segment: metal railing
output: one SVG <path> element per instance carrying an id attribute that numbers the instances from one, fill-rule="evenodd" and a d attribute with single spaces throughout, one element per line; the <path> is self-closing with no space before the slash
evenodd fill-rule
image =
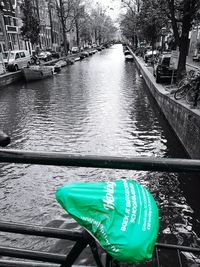
<path id="1" fill-rule="evenodd" d="M 30 225 L 7 222 L 0 221 L 0 231 L 10 233 L 38 236 L 49 238 L 54 238 L 70 240 L 76 242 L 67 256 L 59 254 L 36 251 L 0 246 L 0 256 L 9 257 L 9 259 L 0 259 L 0 266 L 10 267 L 14 267 L 18 266 L 23 267 L 53 267 L 57 266 L 64 267 L 68 267 L 72 265 L 88 244 L 90 246 L 95 262 L 98 267 L 108 267 L 112 266 L 113 261 L 111 257 L 106 252 L 106 259 L 103 263 L 98 251 L 98 247 L 93 237 L 86 232 L 87 231 L 73 232 L 68 230 Z M 0 149 L 0 162 L 8 163 L 33 164 L 86 167 L 99 168 L 123 169 L 134 170 L 157 171 L 162 172 L 183 172 L 200 173 L 200 160 L 183 159 L 151 158 L 143 158 L 137 157 L 131 158 L 88 156 L 77 156 L 64 153 L 58 153 L 54 152 L 50 153 Z M 191 247 L 156 243 L 153 261 L 157 264 L 153 266 L 162 266 L 160 258 L 162 251 L 167 250 L 171 250 L 176 251 L 179 266 L 183 267 L 182 253 L 185 252 L 192 253 L 199 256 L 200 252 L 200 248 L 195 248 Z M 117 266 L 120 264 L 116 262 L 113 265 Z M 12 259 L 24 259 L 22 261 Z M 1 135 L 0 137 L 0 146 L 1 144 Z"/>

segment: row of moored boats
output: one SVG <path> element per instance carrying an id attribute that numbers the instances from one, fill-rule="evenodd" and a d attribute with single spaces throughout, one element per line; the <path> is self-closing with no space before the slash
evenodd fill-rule
<path id="1" fill-rule="evenodd" d="M 133 59 L 134 59 L 132 54 L 126 45 L 123 46 L 123 51 L 125 58 L 126 61 L 133 61 Z"/>
<path id="2" fill-rule="evenodd" d="M 33 65 L 29 67 L 25 68 L 23 68 L 23 74 L 27 82 L 31 81 L 40 80 L 49 77 L 53 76 L 55 74 L 60 72 L 62 67 L 66 67 L 65 66 L 74 64 L 74 62 L 81 60 L 94 54 L 104 49 L 103 47 L 99 48 L 99 47 L 96 49 L 88 51 L 84 51 L 79 54 L 75 55 L 73 55 L 68 58 L 61 59 L 58 61 L 53 65 Z"/>

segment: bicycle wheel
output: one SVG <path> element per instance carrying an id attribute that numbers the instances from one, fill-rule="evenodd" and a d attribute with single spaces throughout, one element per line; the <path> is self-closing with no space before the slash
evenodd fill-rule
<path id="1" fill-rule="evenodd" d="M 183 78 L 183 79 L 179 81 L 177 87 L 178 85 L 178 89 L 187 84 L 188 84 L 188 79 L 187 78 Z"/>
<path id="2" fill-rule="evenodd" d="M 193 105 L 195 101 L 195 97 L 196 93 L 193 87 L 189 90 L 188 91 L 186 95 L 186 102 L 191 105 Z M 199 94 L 197 101 L 200 101 L 200 96 Z"/>
<path id="3" fill-rule="evenodd" d="M 190 85 L 188 84 L 184 84 L 186 85 L 181 85 L 183 86 L 179 88 L 175 91 L 174 96 L 174 98 L 177 100 L 179 100 L 185 97 L 187 92 L 190 87 Z"/>

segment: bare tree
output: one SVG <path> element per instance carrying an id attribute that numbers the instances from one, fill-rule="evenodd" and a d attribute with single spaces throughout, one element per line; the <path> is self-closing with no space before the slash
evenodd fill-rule
<path id="1" fill-rule="evenodd" d="M 74 11 L 74 1 L 72 0 L 59 0 L 55 2 L 57 3 L 56 4 L 58 16 L 59 17 L 62 29 L 63 44 L 64 48 L 64 52 L 67 56 L 69 47 L 68 44 L 67 37 L 66 33 L 71 31 L 71 30 L 74 26 L 74 15 L 73 17 Z"/>
<path id="2" fill-rule="evenodd" d="M 107 15 L 106 10 L 100 5 L 96 5 L 98 6 L 94 9 L 93 9 L 91 13 L 92 27 L 94 33 L 95 39 L 95 43 L 96 41 L 99 45 L 100 44 L 106 39 L 108 39 L 113 38 L 113 34 L 115 34 L 116 30 L 117 30 L 113 22 L 109 16 Z"/>
<path id="3" fill-rule="evenodd" d="M 176 45 L 179 47 L 180 54 L 179 58 L 178 67 L 178 78 L 181 78 L 183 72 L 184 73 L 186 69 L 186 58 L 188 50 L 189 42 L 189 33 L 192 27 L 192 24 L 198 16 L 200 12 L 200 1 L 198 0 L 167 0 L 165 1 L 159 0 L 160 5 L 166 13 L 171 23 L 173 30 Z"/>

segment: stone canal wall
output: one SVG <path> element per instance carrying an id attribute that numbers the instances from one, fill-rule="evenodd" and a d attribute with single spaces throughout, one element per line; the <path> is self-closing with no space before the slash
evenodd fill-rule
<path id="1" fill-rule="evenodd" d="M 19 81 L 23 79 L 23 76 L 21 71 L 16 71 L 18 72 L 8 73 L 0 76 L 0 88 L 15 82 Z"/>
<path id="2" fill-rule="evenodd" d="M 173 96 L 161 84 L 157 84 L 152 74 L 146 66 L 142 59 L 134 56 L 136 65 L 143 77 L 150 91 L 167 120 L 177 136 L 185 148 L 191 158 L 200 159 L 200 109 L 192 109 L 183 101 L 176 101 Z M 19 72 L 10 73 L 0 76 L 0 88 L 9 84 L 19 81 L 23 79 L 23 75 L 21 71 L 17 71 Z"/>
<path id="3" fill-rule="evenodd" d="M 1 75 L 0 76 L 0 88 L 5 86 L 16 82 L 24 79 L 24 78 L 23 74 L 21 70 L 20 70 L 16 72 L 9 72 L 5 74 Z M 42 63 L 40 64 L 43 65 L 52 65 L 56 63 L 57 61 L 62 60 L 70 59 L 75 60 L 75 58 L 79 56 L 81 54 L 75 54 L 67 57 L 63 57 L 59 59 L 54 59 L 50 61 Z"/>
<path id="4" fill-rule="evenodd" d="M 143 60 L 139 58 L 134 56 L 135 58 L 135 62 L 147 85 L 150 91 L 167 120 L 181 142 L 185 148 L 191 158 L 196 159 L 200 159 L 200 109 L 192 109 L 183 101 L 179 101 L 175 100 L 173 94 L 170 94 L 161 84 L 157 84 L 153 75 L 146 66 Z"/>

